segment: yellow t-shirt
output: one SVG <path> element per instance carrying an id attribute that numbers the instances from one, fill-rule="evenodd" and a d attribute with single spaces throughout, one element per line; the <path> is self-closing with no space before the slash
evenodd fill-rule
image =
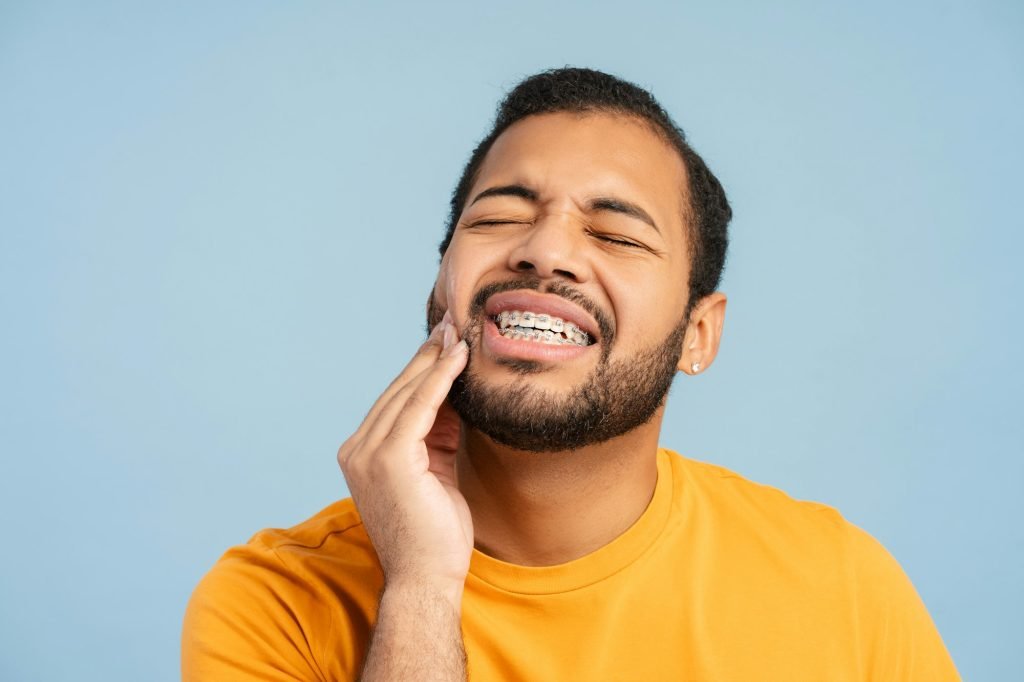
<path id="1" fill-rule="evenodd" d="M 897 563 L 879 543 L 826 505 L 794 500 L 777 489 L 756 484 L 718 466 L 697 462 L 663 449 L 658 451 L 658 479 L 653 499 L 639 521 L 610 544 L 578 560 L 552 567 L 524 567 L 505 563 L 474 550 L 464 596 L 462 624 L 471 681 L 564 682 L 568 680 L 783 682 L 910 681 L 941 682 L 960 678 L 921 600 Z M 245 545 L 230 549 L 197 586 L 187 609 L 183 635 L 183 679 L 187 681 L 280 680 L 354 680 L 358 676 L 373 625 L 383 576 L 351 499 L 339 501 L 293 529 L 261 531 Z"/>

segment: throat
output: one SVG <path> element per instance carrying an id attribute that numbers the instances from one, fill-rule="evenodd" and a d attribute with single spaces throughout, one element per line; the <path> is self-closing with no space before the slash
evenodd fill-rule
<path id="1" fill-rule="evenodd" d="M 471 433 L 466 439 L 466 448 L 460 448 L 458 465 L 459 487 L 469 504 L 474 521 L 475 546 L 481 552 L 499 560 L 523 566 L 551 566 L 578 559 L 603 547 L 628 530 L 643 513 L 652 498 L 657 480 L 657 444 L 648 451 L 633 450 L 633 457 L 622 458 L 622 449 L 597 447 L 565 453 L 530 453 L 485 447 L 483 452 L 471 446 L 485 437 Z"/>

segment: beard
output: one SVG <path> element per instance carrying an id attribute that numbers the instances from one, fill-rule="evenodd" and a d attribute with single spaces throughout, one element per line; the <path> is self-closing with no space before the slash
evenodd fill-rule
<path id="1" fill-rule="evenodd" d="M 544 370 L 540 362 L 507 359 L 499 362 L 520 376 L 508 385 L 492 386 L 472 369 L 472 353 L 482 337 L 483 325 L 492 323 L 483 311 L 486 301 L 496 293 L 520 289 L 541 290 L 541 281 L 535 277 L 490 284 L 476 293 L 470 307 L 469 325 L 462 333 L 470 350 L 470 362 L 454 383 L 447 399 L 464 423 L 501 444 L 521 451 L 550 452 L 573 450 L 609 440 L 633 430 L 649 421 L 664 403 L 676 373 L 689 316 L 689 309 L 666 338 L 642 349 L 630 357 L 610 360 L 616 329 L 600 308 L 576 290 L 561 283 L 552 283 L 544 291 L 570 300 L 589 311 L 598 323 L 602 347 L 599 361 L 588 377 L 570 390 L 554 392 L 530 386 L 528 376 Z M 444 312 L 436 305 L 432 291 L 428 300 L 428 331 L 440 322 Z"/>

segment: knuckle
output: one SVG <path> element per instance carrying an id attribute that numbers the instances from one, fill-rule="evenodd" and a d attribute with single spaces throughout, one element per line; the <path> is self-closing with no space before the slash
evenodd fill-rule
<path id="1" fill-rule="evenodd" d="M 336 457 L 339 464 L 344 471 L 350 456 L 351 449 L 347 442 L 338 449 Z"/>
<path id="2" fill-rule="evenodd" d="M 340 466 L 344 469 L 351 461 L 357 452 L 361 443 L 361 440 L 357 434 L 348 438 L 339 448 L 337 454 L 337 460 Z"/>
<path id="3" fill-rule="evenodd" d="M 360 460 L 350 460 L 342 470 L 345 480 L 351 484 L 358 484 L 364 481 L 369 477 L 365 466 Z"/>
<path id="4" fill-rule="evenodd" d="M 418 355 L 425 355 L 433 353 L 436 354 L 441 349 L 443 344 L 440 339 L 433 335 L 426 339 L 427 340 L 422 343 L 417 352 Z"/>

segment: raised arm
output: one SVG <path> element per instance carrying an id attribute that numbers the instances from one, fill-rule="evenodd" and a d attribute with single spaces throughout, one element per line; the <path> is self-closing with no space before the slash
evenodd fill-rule
<path id="1" fill-rule="evenodd" d="M 365 682 L 408 680 L 465 681 L 466 666 L 460 626 L 462 593 L 473 546 L 473 531 L 469 508 L 457 487 L 454 467 L 459 421 L 444 401 L 453 382 L 466 365 L 469 351 L 446 315 L 406 368 L 377 401 L 357 431 L 339 449 L 338 460 L 366 530 L 376 550 L 385 578 L 376 623 L 361 679 Z"/>

